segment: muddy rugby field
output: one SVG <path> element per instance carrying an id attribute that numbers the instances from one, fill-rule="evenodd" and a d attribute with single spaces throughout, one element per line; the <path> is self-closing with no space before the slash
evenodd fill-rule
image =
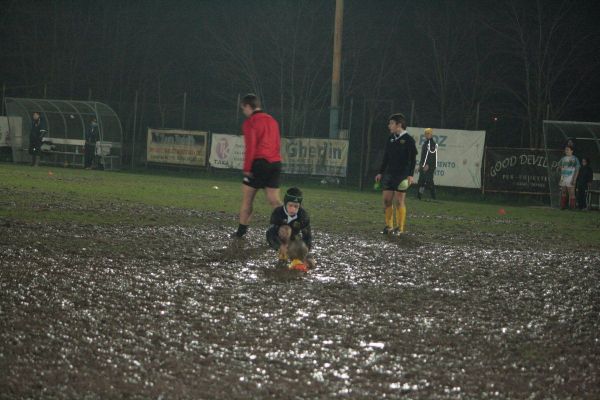
<path id="1" fill-rule="evenodd" d="M 413 199 L 408 213 L 414 227 L 432 220 L 446 229 L 424 231 L 417 228 L 400 238 L 385 238 L 370 229 L 335 229 L 314 220 L 317 269 L 305 275 L 277 268 L 274 253 L 265 244 L 266 212 L 259 213 L 246 240 L 231 240 L 229 234 L 236 223 L 235 212 L 224 212 L 114 200 L 105 208 L 78 195 L 73 201 L 58 191 L 40 189 L 34 180 L 23 185 L 0 185 L 0 398 L 385 398 L 600 398 L 600 250 L 591 245 L 542 240 L 545 225 L 525 230 L 502 229 L 510 220 L 492 216 L 481 225 L 500 225 L 498 231 L 451 229 L 457 223 L 450 217 L 420 210 Z M 116 212 L 134 218 L 119 224 L 109 218 Z M 61 218 L 44 216 L 51 212 L 78 217 Z M 104 215 L 111 223 L 98 223 L 95 219 Z M 35 201 L 29 202 L 27 194 L 35 193 Z"/>

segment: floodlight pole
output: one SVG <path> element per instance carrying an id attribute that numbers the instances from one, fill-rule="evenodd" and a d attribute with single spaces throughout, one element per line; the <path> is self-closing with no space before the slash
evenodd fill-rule
<path id="1" fill-rule="evenodd" d="M 183 104 L 182 123 L 182 129 L 185 129 L 186 110 L 187 106 L 187 92 L 184 92 L 183 100 Z"/>
<path id="2" fill-rule="evenodd" d="M 134 108 L 133 128 L 132 139 L 132 144 L 131 163 L 131 167 L 133 170 L 134 166 L 134 158 L 135 144 L 137 125 L 137 115 L 138 97 L 138 93 L 137 89 L 135 93 Z"/>
<path id="3" fill-rule="evenodd" d="M 2 111 L 1 115 L 5 115 L 5 104 L 6 85 L 7 84 L 3 83 L 2 94 L 2 102 L 0 108 L 1 106 Z"/>
<path id="4" fill-rule="evenodd" d="M 239 119 L 239 115 L 241 100 L 241 96 L 239 92 L 237 96 L 236 111 L 235 123 L 237 126 Z"/>
<path id="5" fill-rule="evenodd" d="M 344 0 L 336 0 L 335 20 L 334 29 L 333 61 L 332 74 L 332 88 L 330 114 L 330 126 L 329 137 L 333 139 L 337 138 L 339 135 L 339 100 L 341 67 L 342 45 L 343 15 Z"/>

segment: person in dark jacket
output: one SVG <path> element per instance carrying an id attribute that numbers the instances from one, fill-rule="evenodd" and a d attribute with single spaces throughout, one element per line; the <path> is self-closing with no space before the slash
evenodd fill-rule
<path id="1" fill-rule="evenodd" d="M 296 187 L 289 188 L 284 197 L 284 205 L 278 207 L 273 210 L 270 221 L 270 226 L 266 233 L 266 239 L 271 248 L 279 251 L 279 260 L 282 261 L 289 259 L 287 252 L 289 243 L 294 240 L 302 240 L 310 251 L 312 247 L 312 234 L 309 215 L 307 211 L 301 206 L 303 199 L 303 194 L 301 190 Z M 314 265 L 314 261 L 310 262 Z"/>
<path id="2" fill-rule="evenodd" d="M 405 199 L 407 190 L 413 182 L 413 174 L 415 169 L 417 152 L 415 140 L 406 132 L 406 117 L 399 113 L 390 116 L 388 120 L 388 127 L 390 134 L 385 146 L 383 160 L 379 172 L 375 177 L 375 182 L 381 182 L 385 215 L 385 225 L 382 234 L 400 234 L 404 232 L 406 217 L 406 210 Z"/>
<path id="3" fill-rule="evenodd" d="M 580 209 L 584 209 L 587 208 L 587 191 L 591 189 L 593 178 L 593 171 L 591 167 L 589 158 L 585 157 L 581 161 L 581 168 L 577 177 L 576 185 L 577 197 L 577 204 Z"/>
<path id="4" fill-rule="evenodd" d="M 87 131 L 85 135 L 84 160 L 84 168 L 90 169 L 96 164 L 94 163 L 96 156 L 96 143 L 100 138 L 98 125 L 96 117 L 92 117 Z"/>
<path id="5" fill-rule="evenodd" d="M 240 209 L 238 229 L 231 235 L 235 238 L 241 238 L 246 234 L 253 212 L 253 204 L 257 191 L 264 188 L 269 205 L 273 208 L 281 205 L 279 190 L 281 169 L 280 140 L 280 132 L 278 123 L 273 117 L 262 110 L 259 98 L 253 94 L 248 94 L 242 98 L 240 106 L 247 119 L 243 123 L 242 128 L 244 137 L 245 151 L 243 167 L 242 202 Z"/>
<path id="6" fill-rule="evenodd" d="M 39 166 L 39 161 L 41 157 L 41 152 L 42 138 L 47 132 L 44 122 L 39 112 L 33 112 L 32 117 L 32 125 L 29 137 L 29 153 L 32 157 L 31 166 Z"/>
<path id="7" fill-rule="evenodd" d="M 418 184 L 419 188 L 417 194 L 419 201 L 426 188 L 429 188 L 432 200 L 436 198 L 434 180 L 434 175 L 437 164 L 437 153 L 438 147 L 433 138 L 433 130 L 430 128 L 426 128 L 424 132 L 425 140 L 422 146 L 420 162 L 417 168 L 420 172 Z"/>

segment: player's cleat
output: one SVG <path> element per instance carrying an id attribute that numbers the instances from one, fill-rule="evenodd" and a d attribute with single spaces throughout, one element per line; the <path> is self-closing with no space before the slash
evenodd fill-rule
<path id="1" fill-rule="evenodd" d="M 402 231 L 397 227 L 393 229 L 391 233 L 393 234 L 391 235 L 399 236 L 405 232 Z"/>
<path id="2" fill-rule="evenodd" d="M 239 224 L 238 229 L 230 236 L 233 238 L 241 238 L 247 233 L 248 229 L 248 225 Z"/>
<path id="3" fill-rule="evenodd" d="M 382 234 L 386 235 L 390 234 L 392 230 L 387 226 L 386 225 L 382 231 Z"/>
<path id="4" fill-rule="evenodd" d="M 238 231 L 234 231 L 230 236 L 231 238 L 238 239 L 243 238 L 244 234 L 245 236 L 245 232 L 243 233 L 242 233 Z"/>

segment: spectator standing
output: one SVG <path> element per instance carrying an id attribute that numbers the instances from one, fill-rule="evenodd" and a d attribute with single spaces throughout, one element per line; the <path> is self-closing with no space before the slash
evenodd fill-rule
<path id="1" fill-rule="evenodd" d="M 40 113 L 36 111 L 32 115 L 32 125 L 29 137 L 29 153 L 32 157 L 31 166 L 39 166 L 39 162 L 41 157 L 41 152 L 42 138 L 47 132 L 45 125 Z"/>
<path id="2" fill-rule="evenodd" d="M 87 131 L 85 135 L 84 160 L 84 168 L 89 169 L 95 167 L 96 149 L 96 142 L 100 139 L 98 125 L 96 117 L 92 117 Z"/>
<path id="3" fill-rule="evenodd" d="M 559 162 L 558 168 L 560 172 L 560 180 L 559 184 L 561 191 L 560 204 L 560 208 L 563 209 L 567 208 L 567 198 L 569 207 L 573 210 L 576 206 L 575 191 L 575 186 L 580 166 L 579 160 L 573 154 L 573 148 L 567 145 L 564 150 L 565 154 Z"/>
<path id="4" fill-rule="evenodd" d="M 587 191 L 591 189 L 593 178 L 593 171 L 590 165 L 590 161 L 588 157 L 584 157 L 581 161 L 581 168 L 577 177 L 576 185 L 577 199 L 577 204 L 580 209 L 584 209 L 587 208 Z"/>
<path id="5" fill-rule="evenodd" d="M 434 175 L 437 164 L 437 154 L 438 148 L 437 144 L 433 138 L 433 130 L 430 128 L 426 128 L 424 132 L 425 140 L 422 146 L 419 166 L 417 167 L 420 173 L 418 183 L 419 186 L 417 196 L 420 201 L 426 188 L 429 188 L 432 200 L 436 198 L 434 179 Z"/>

